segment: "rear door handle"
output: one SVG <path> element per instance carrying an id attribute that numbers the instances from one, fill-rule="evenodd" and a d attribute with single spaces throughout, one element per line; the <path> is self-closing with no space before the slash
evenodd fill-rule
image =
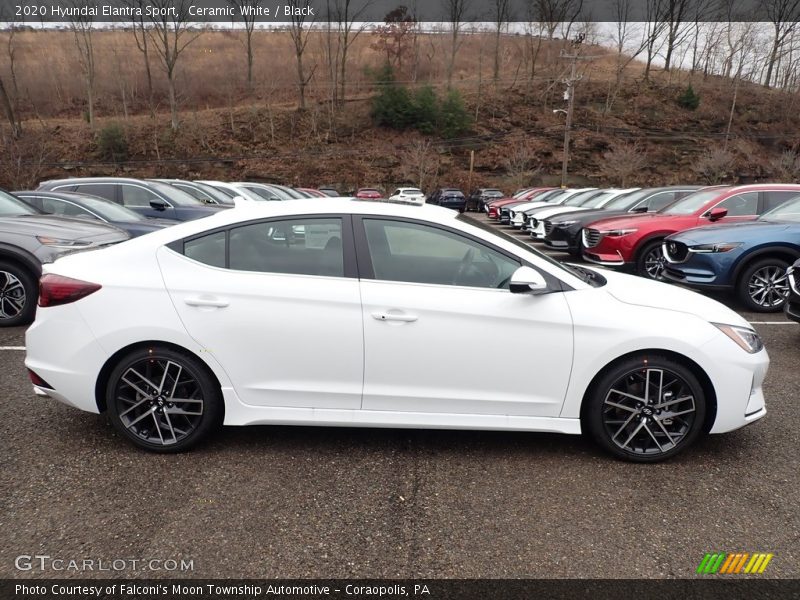
<path id="1" fill-rule="evenodd" d="M 206 307 L 223 308 L 229 306 L 229 301 L 227 300 L 211 297 L 189 297 L 184 300 L 185 304 L 196 307 Z"/>
<path id="2" fill-rule="evenodd" d="M 380 321 L 390 321 L 409 322 L 413 322 L 418 320 L 418 316 L 409 314 L 402 313 L 384 312 L 373 312 L 372 315 L 373 318 Z"/>

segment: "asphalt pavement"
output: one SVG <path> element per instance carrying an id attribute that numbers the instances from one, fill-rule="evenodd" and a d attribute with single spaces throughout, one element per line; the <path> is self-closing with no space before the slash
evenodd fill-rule
<path id="1" fill-rule="evenodd" d="M 706 552 L 767 552 L 775 555 L 763 577 L 800 578 L 800 471 L 797 467 L 800 425 L 798 410 L 800 325 L 786 322 L 782 315 L 746 315 L 763 337 L 773 362 L 765 386 L 768 415 L 758 423 L 729 434 L 708 437 L 672 461 L 651 466 L 614 461 L 583 438 L 552 434 L 289 427 L 227 428 L 204 446 L 182 455 L 153 455 L 135 449 L 119 437 L 102 416 L 87 414 L 33 395 L 23 364 L 24 329 L 0 330 L 0 562 L 0 577 L 185 577 L 452 578 L 591 577 L 614 578 L 691 577 Z M 90 570 L 70 570 L 71 561 L 94 561 Z M 192 567 L 172 569 L 172 560 Z"/>

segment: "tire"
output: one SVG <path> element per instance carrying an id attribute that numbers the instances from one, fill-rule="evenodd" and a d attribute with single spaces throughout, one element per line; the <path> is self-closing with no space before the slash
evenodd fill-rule
<path id="1" fill-rule="evenodd" d="M 703 389 L 696 376 L 685 366 L 665 356 L 644 354 L 620 362 L 603 374 L 590 391 L 582 415 L 582 423 L 585 431 L 606 451 L 619 458 L 633 462 L 650 463 L 668 459 L 683 451 L 694 443 L 703 430 L 706 415 L 707 403 Z M 644 393 L 647 376 L 650 382 L 649 393 Z M 666 382 L 665 386 L 656 388 L 660 382 Z"/>
<path id="2" fill-rule="evenodd" d="M 663 274 L 665 259 L 661 250 L 662 240 L 656 240 L 647 243 L 639 253 L 636 263 L 636 274 L 640 276 L 659 281 L 663 281 Z M 652 258 L 656 258 L 657 265 L 652 264 Z"/>
<path id="3" fill-rule="evenodd" d="M 749 311 L 762 313 L 782 311 L 789 292 L 789 284 L 786 273 L 789 263 L 782 259 L 776 257 L 757 260 L 746 267 L 742 272 L 736 284 L 736 292 L 740 301 Z"/>
<path id="4" fill-rule="evenodd" d="M 139 448 L 158 453 L 175 453 L 184 451 L 205 439 L 221 426 L 224 414 L 224 405 L 219 385 L 203 363 L 193 356 L 167 348 L 155 346 L 136 350 L 121 359 L 110 374 L 105 395 L 109 418 L 116 429 L 127 439 Z M 177 396 L 184 402 L 174 401 Z"/>
<path id="5" fill-rule="evenodd" d="M 0 327 L 8 327 L 26 325 L 33 321 L 35 315 L 38 293 L 38 277 L 16 263 L 8 261 L 0 260 Z"/>

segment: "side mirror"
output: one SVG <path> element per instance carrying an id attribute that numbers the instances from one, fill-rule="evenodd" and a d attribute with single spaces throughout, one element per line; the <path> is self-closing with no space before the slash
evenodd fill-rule
<path id="1" fill-rule="evenodd" d="M 636 207 L 629 211 L 629 212 L 634 213 L 647 213 L 648 211 L 648 206 L 646 205 L 642 205 Z"/>
<path id="2" fill-rule="evenodd" d="M 721 219 L 728 214 L 728 210 L 724 208 L 717 207 L 710 210 L 707 215 L 709 220 L 713 222 Z"/>
<path id="3" fill-rule="evenodd" d="M 162 200 L 156 199 L 149 202 L 150 206 L 155 210 L 159 211 L 163 211 L 168 208 L 168 204 Z"/>
<path id="4" fill-rule="evenodd" d="M 521 293 L 540 294 L 548 291 L 547 283 L 543 276 L 537 271 L 529 267 L 522 266 L 513 273 L 509 284 L 510 293 Z"/>

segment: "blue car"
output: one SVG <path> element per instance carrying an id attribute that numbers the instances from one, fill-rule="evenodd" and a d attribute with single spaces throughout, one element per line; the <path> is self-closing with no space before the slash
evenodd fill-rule
<path id="1" fill-rule="evenodd" d="M 697 289 L 734 292 L 747 309 L 756 312 L 774 312 L 782 309 L 789 293 L 789 283 L 786 272 L 788 267 L 800 257 L 800 197 L 796 197 L 765 213 L 755 221 L 695 228 L 669 236 L 664 241 L 662 247 L 666 260 L 665 279 Z"/>

